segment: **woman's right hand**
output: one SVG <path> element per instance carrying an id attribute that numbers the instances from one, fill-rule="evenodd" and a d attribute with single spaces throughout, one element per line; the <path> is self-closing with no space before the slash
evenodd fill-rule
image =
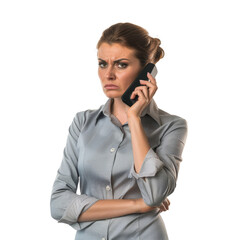
<path id="1" fill-rule="evenodd" d="M 163 202 L 162 202 L 160 206 L 156 207 L 152 207 L 147 205 L 142 198 L 140 199 L 136 199 L 136 203 L 138 206 L 138 212 L 141 213 L 145 213 L 153 210 L 157 208 L 160 209 L 160 212 L 167 211 L 169 208 L 170 202 L 167 197 Z"/>

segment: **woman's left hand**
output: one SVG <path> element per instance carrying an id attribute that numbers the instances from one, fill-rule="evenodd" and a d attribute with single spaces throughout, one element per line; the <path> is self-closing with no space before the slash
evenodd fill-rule
<path id="1" fill-rule="evenodd" d="M 156 84 L 156 79 L 149 73 L 148 72 L 147 76 L 150 81 L 142 80 L 140 80 L 141 85 L 145 85 L 143 86 L 136 87 L 132 94 L 130 98 L 133 99 L 137 96 L 138 96 L 138 100 L 128 109 L 128 117 L 131 116 L 135 116 L 140 117 L 142 112 L 144 109 L 150 102 L 153 96 L 157 90 L 158 88 Z"/>
<path id="2" fill-rule="evenodd" d="M 160 212 L 166 211 L 169 210 L 170 202 L 168 198 L 166 198 L 161 204 L 158 208 L 159 208 Z"/>

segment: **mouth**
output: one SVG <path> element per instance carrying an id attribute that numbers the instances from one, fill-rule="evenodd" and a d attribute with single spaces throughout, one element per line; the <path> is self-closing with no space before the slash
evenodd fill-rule
<path id="1" fill-rule="evenodd" d="M 120 88 L 118 86 L 111 84 L 108 84 L 104 85 L 105 90 L 106 89 L 113 90 Z"/>

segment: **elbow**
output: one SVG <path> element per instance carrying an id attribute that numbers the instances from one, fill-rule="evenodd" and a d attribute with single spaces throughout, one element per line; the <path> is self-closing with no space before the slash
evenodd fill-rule
<path id="1" fill-rule="evenodd" d="M 153 207 L 159 207 L 163 201 L 167 198 L 167 195 L 161 195 L 155 198 L 150 198 L 144 199 L 144 201 L 148 206 Z"/>
<path id="2" fill-rule="evenodd" d="M 59 209 L 58 209 L 54 206 L 55 205 L 51 203 L 50 205 L 50 209 L 51 217 L 56 220 L 59 221 L 61 218 L 60 212 Z"/>
<path id="3" fill-rule="evenodd" d="M 56 208 L 52 208 L 51 206 L 51 212 L 50 210 L 51 214 L 51 217 L 56 220 L 58 221 L 62 218 L 61 217 L 59 213 Z"/>
<path id="4" fill-rule="evenodd" d="M 153 207 L 159 207 L 164 200 L 171 194 L 172 194 L 176 186 L 176 182 L 175 178 L 169 176 L 169 177 L 162 179 L 161 183 L 160 185 L 155 183 L 154 186 L 150 187 L 146 193 L 143 196 L 144 201 L 148 206 Z M 155 186 L 159 186 L 158 188 Z"/>
<path id="5" fill-rule="evenodd" d="M 50 213 L 52 218 L 58 221 L 62 218 L 63 213 L 63 209 L 61 207 L 59 203 L 58 198 L 54 197 L 54 195 L 52 195 L 50 202 Z"/>

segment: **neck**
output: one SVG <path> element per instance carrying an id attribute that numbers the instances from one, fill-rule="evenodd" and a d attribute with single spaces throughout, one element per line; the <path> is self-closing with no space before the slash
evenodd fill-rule
<path id="1" fill-rule="evenodd" d="M 121 98 L 114 98 L 113 101 L 113 103 L 111 107 L 111 112 L 114 116 L 118 118 L 121 123 L 123 123 L 127 121 L 127 112 L 130 107 L 123 102 Z"/>

